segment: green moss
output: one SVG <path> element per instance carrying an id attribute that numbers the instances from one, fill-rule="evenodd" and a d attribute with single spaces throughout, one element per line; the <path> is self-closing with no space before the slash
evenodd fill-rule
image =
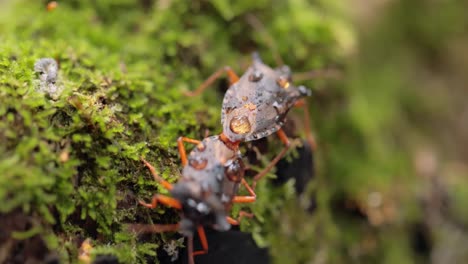
<path id="1" fill-rule="evenodd" d="M 412 223 L 424 221 L 424 211 L 418 198 L 422 181 L 412 169 L 413 155 L 420 147 L 416 142 L 433 142 L 427 139 L 441 131 L 433 123 L 456 127 L 448 116 L 453 113 L 451 107 L 464 94 L 460 88 L 454 97 L 433 87 L 424 78 L 431 75 L 429 56 L 455 74 L 459 65 L 467 65 L 449 51 L 456 48 L 466 20 L 455 0 L 435 7 L 418 0 L 412 4 L 396 3 L 387 7 L 373 28 L 362 31 L 343 16 L 350 7 L 340 1 L 229 1 L 136 1 L 132 0 L 60 1 L 57 9 L 47 13 L 45 2 L 16 0 L 0 4 L 0 186 L 0 215 L 11 217 L 20 213 L 27 223 L 10 235 L 17 242 L 38 237 L 65 262 L 77 262 L 80 243 L 89 236 L 94 247 L 91 255 L 108 254 L 117 256 L 122 263 L 141 263 L 154 258 L 156 252 L 171 236 L 158 234 L 141 242 L 124 228 L 127 223 L 165 223 L 178 221 L 174 212 L 163 207 L 151 211 L 138 206 L 137 201 L 165 191 L 154 182 L 139 160 L 144 155 L 169 182 L 176 182 L 180 174 L 180 163 L 175 140 L 182 135 L 195 138 L 220 132 L 219 118 L 222 95 L 216 91 L 216 85 L 200 97 L 186 98 L 182 92 L 194 89 L 220 66 L 229 65 L 240 74 L 250 60 L 250 51 L 259 51 L 265 62 L 274 66 L 274 52 L 278 52 L 294 71 L 300 72 L 332 66 L 343 70 L 342 80 L 316 80 L 303 82 L 314 90 L 311 111 L 319 148 L 316 154 L 318 169 L 317 176 L 301 199 L 314 195 L 318 208 L 311 214 L 305 213 L 294 194 L 293 181 L 277 188 L 265 181 L 258 185 L 258 201 L 250 207 L 256 218 L 242 223 L 242 229 L 251 232 L 259 245 L 269 247 L 276 263 L 337 262 L 413 262 L 422 259 L 413 255 L 407 233 Z M 60 64 L 59 83 L 64 89 L 58 100 L 50 100 L 36 88 L 38 76 L 33 70 L 36 60 L 45 57 L 55 58 Z M 383 207 L 399 212 L 381 225 L 372 225 L 368 200 L 371 192 L 382 194 Z M 452 209 L 456 218 L 465 223 L 463 178 L 454 176 L 445 186 L 454 192 Z M 254 28 L 247 22 L 249 14 L 259 17 L 266 29 Z M 258 170 L 276 153 L 274 146 L 254 168 Z M 435 16 L 447 23 L 426 23 L 429 15 Z M 448 166 L 448 175 L 461 175 L 467 170 L 456 170 Z M 357 40 L 360 40 L 361 56 L 354 58 Z M 428 96 L 419 86 L 428 87 L 434 96 Z M 349 214 L 354 211 L 363 214 L 362 218 Z M 5 258 L 10 258 L 16 251 L 10 250 Z M 241 207 L 234 207 L 233 214 L 237 214 Z"/>
<path id="2" fill-rule="evenodd" d="M 139 156 L 147 156 L 169 181 L 175 182 L 179 175 L 179 164 L 175 141 L 179 135 L 201 138 L 207 128 L 212 133 L 219 133 L 219 118 L 220 96 L 212 92 L 200 97 L 188 99 L 182 96 L 182 91 L 194 88 L 222 63 L 237 66 L 241 59 L 249 57 L 235 51 L 245 46 L 254 34 L 239 35 L 243 32 L 253 32 L 245 22 L 234 17 L 256 9 L 269 8 L 267 2 L 252 5 L 246 2 L 233 9 L 226 8 L 228 2 L 196 3 L 188 5 L 184 2 L 153 3 L 150 7 L 130 1 L 82 1 L 60 2 L 56 10 L 47 12 L 43 3 L 17 1 L 4 6 L 1 21 L 3 26 L 0 49 L 1 103 L 0 136 L 2 140 L 0 166 L 5 172 L 1 177 L 0 198 L 5 201 L 0 207 L 0 212 L 5 213 L 20 207 L 26 214 L 39 216 L 43 221 L 33 223 L 30 229 L 15 233 L 14 237 L 24 239 L 40 233 L 46 239 L 51 249 L 61 252 L 61 257 L 76 262 L 79 242 L 90 236 L 95 247 L 92 254 L 115 254 L 123 263 L 144 262 L 145 256 L 153 256 L 161 240 L 157 239 L 147 243 L 139 243 L 125 231 L 123 224 L 138 221 L 149 223 L 163 218 L 165 209 L 159 208 L 151 213 L 137 206 L 137 199 L 148 199 L 153 192 L 163 192 L 151 179 L 139 160 Z M 33 63 L 40 57 L 53 57 L 60 63 L 59 77 L 65 90 L 57 101 L 51 101 L 35 89 L 33 83 L 38 77 L 33 71 Z M 332 42 L 330 38 L 312 40 L 318 44 Z M 320 21 L 311 21 L 319 27 L 327 28 L 326 24 L 319 26 Z M 306 58 L 308 53 L 303 51 L 299 57 Z M 298 32 L 295 36 L 300 37 L 308 34 Z M 50 237 L 52 229 L 57 238 Z M 278 28 L 286 29 L 279 21 Z M 230 25 L 223 19 L 233 20 Z M 257 48 L 248 43 L 249 49 Z"/>

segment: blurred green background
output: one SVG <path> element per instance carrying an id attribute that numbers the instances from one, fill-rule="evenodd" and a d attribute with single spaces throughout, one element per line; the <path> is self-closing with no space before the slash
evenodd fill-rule
<path id="1" fill-rule="evenodd" d="M 137 199 L 149 199 L 154 192 L 165 192 L 152 179 L 139 160 L 144 155 L 169 181 L 176 181 L 181 172 L 175 139 L 182 135 L 197 138 L 220 132 L 219 122 L 223 82 L 196 98 L 185 98 L 181 92 L 193 89 L 221 66 L 229 65 L 240 74 L 249 65 L 251 52 L 258 51 L 267 64 L 275 66 L 274 54 L 278 53 L 295 73 L 321 69 L 334 69 L 340 73 L 338 78 L 324 78 L 300 82 L 314 90 L 309 102 L 313 128 L 318 144 L 316 155 L 317 175 L 300 196 L 294 195 L 293 180 L 277 188 L 265 180 L 258 187 L 259 201 L 250 207 L 256 217 L 243 223 L 242 229 L 251 233 L 259 246 L 269 247 L 273 263 L 468 263 L 468 189 L 468 103 L 468 73 L 468 3 L 457 0 L 388 0 L 384 1 L 352 0 L 229 1 L 225 0 L 186 1 L 174 0 L 78 0 L 60 1 L 54 10 L 47 11 L 47 1 L 2 0 L 0 6 L 0 202 L 0 263 L 42 263 L 48 259 L 59 259 L 64 263 L 78 263 L 78 248 L 87 237 L 94 247 L 90 255 L 113 254 L 123 263 L 156 262 L 156 250 L 174 239 L 169 233 L 139 239 L 125 229 L 127 223 L 175 223 L 177 212 L 163 208 L 150 210 L 137 206 Z M 37 90 L 38 75 L 33 71 L 35 60 L 49 56 L 60 63 L 58 84 L 65 89 L 58 100 L 50 100 Z M 271 136 L 269 149 L 260 160 L 265 164 L 280 149 L 274 147 L 276 138 Z M 315 211 L 307 212 L 310 196 L 317 200 Z M 255 16 L 265 27 L 252 27 L 249 16 Z M 301 115 L 299 110 L 290 114 L 292 121 Z M 299 125 L 295 135 L 304 135 Z M 290 151 L 287 160 L 298 155 Z M 293 144 L 301 145 L 297 136 Z"/>

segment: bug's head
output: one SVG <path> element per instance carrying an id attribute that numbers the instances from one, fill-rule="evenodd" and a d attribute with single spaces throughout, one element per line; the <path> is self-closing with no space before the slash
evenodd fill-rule
<path id="1" fill-rule="evenodd" d="M 217 230 L 223 231 L 228 230 L 230 226 L 226 219 L 226 214 L 224 206 L 217 196 L 212 192 L 208 190 L 204 190 L 200 185 L 195 182 L 189 181 L 184 182 L 180 182 L 174 186 L 174 187 L 171 191 L 172 196 L 181 202 L 182 208 L 183 219 L 181 222 L 180 230 L 184 235 L 188 235 L 192 234 L 198 225 L 210 226 Z"/>

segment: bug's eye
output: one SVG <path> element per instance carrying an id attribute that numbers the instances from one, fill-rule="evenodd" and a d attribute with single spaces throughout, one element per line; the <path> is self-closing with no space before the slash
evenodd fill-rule
<path id="1" fill-rule="evenodd" d="M 310 89 L 306 88 L 306 87 L 301 85 L 301 86 L 298 87 L 299 91 L 302 94 L 300 95 L 307 96 L 311 96 L 312 93 Z"/>

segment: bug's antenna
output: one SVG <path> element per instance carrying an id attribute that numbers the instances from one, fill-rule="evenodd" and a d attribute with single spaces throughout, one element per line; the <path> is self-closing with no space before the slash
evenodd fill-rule
<path id="1" fill-rule="evenodd" d="M 291 78 L 295 81 L 300 82 L 315 79 L 340 79 L 343 77 L 343 73 L 338 69 L 334 68 L 328 68 L 324 69 L 312 70 L 310 71 L 297 73 L 293 73 Z"/>
<path id="2" fill-rule="evenodd" d="M 262 34 L 262 36 L 267 44 L 270 48 L 272 52 L 274 58 L 279 67 L 280 66 L 284 65 L 284 61 L 283 60 L 279 54 L 277 47 L 274 43 L 275 43 L 271 36 L 267 31 L 263 24 L 255 15 L 251 14 L 247 14 L 246 19 L 249 25 L 254 29 Z"/>

